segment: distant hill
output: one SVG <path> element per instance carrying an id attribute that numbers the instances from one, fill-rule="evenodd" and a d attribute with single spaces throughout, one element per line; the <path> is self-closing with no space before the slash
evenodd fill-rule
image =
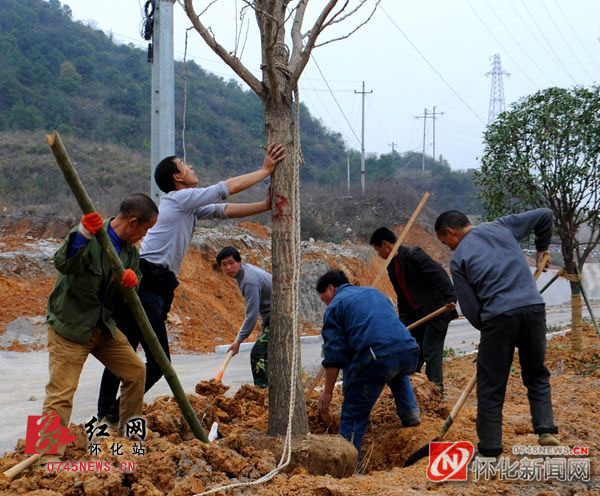
<path id="1" fill-rule="evenodd" d="M 58 0 L 0 0 L 0 65 L 0 130 L 60 129 L 63 134 L 71 134 L 99 142 L 112 142 L 141 151 L 149 151 L 151 66 L 147 61 L 147 53 L 130 45 L 119 45 L 103 32 L 73 20 L 68 6 L 62 6 Z M 253 93 L 244 90 L 236 83 L 208 73 L 191 61 L 188 65 L 188 93 L 186 143 L 188 155 L 195 163 L 211 169 L 217 175 L 234 174 L 262 160 L 264 153 L 260 148 L 264 141 L 261 103 Z M 340 135 L 330 132 L 302 106 L 301 112 L 303 145 L 306 165 L 303 169 L 304 177 L 310 179 L 343 156 L 344 145 Z M 179 61 L 176 65 L 176 127 L 181 130 L 183 103 L 183 64 Z M 181 153 L 181 135 L 177 132 L 177 149 Z"/>

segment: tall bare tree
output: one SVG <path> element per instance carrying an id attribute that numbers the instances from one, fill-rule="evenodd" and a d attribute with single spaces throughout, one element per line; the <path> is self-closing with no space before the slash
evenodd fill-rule
<path id="1" fill-rule="evenodd" d="M 294 104 L 298 104 L 298 83 L 314 48 L 335 41 L 347 38 L 370 20 L 381 0 L 319 0 L 320 10 L 308 30 L 304 26 L 309 0 L 244 0 L 239 19 L 243 20 L 247 9 L 253 9 L 260 34 L 261 66 L 262 80 L 258 79 L 241 61 L 238 55 L 243 30 L 236 27 L 236 37 L 233 52 L 220 45 L 212 29 L 207 29 L 201 19 L 202 14 L 218 0 L 204 2 L 203 10 L 195 10 L 202 2 L 190 0 L 179 0 L 193 26 L 210 48 L 256 93 L 263 103 L 265 132 L 268 143 L 284 143 L 287 151 L 286 159 L 278 168 L 272 180 L 273 200 L 272 250 L 273 290 L 269 351 L 269 435 L 285 434 L 288 421 L 288 403 L 292 385 L 290 374 L 294 345 L 299 354 L 298 309 L 300 250 L 299 166 L 301 161 L 298 114 L 294 112 Z M 306 434 L 309 430 L 299 374 L 296 374 L 296 402 L 294 408 L 292 430 L 293 434 Z M 317 42 L 323 31 L 357 16 L 363 16 L 346 33 L 321 42 Z M 290 28 L 291 48 L 286 45 L 286 28 Z M 301 363 L 297 359 L 297 372 Z"/>

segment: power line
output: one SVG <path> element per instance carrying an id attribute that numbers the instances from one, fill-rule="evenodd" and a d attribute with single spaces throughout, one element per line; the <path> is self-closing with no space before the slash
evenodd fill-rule
<path id="1" fill-rule="evenodd" d="M 524 0 L 520 0 L 523 6 L 527 12 L 533 23 L 548 46 L 553 54 L 556 60 L 566 73 L 573 81 L 574 83 L 578 83 L 569 72 L 560 59 L 550 43 L 537 23 L 534 16 L 531 13 Z"/>
<path id="2" fill-rule="evenodd" d="M 576 30 L 572 26 L 564 12 L 560 6 L 559 0 L 554 0 L 558 8 L 570 29 L 575 37 L 582 48 L 587 54 L 594 64 L 600 69 L 600 65 L 596 61 L 596 60 L 587 49 L 577 34 Z"/>
<path id="3" fill-rule="evenodd" d="M 537 69 L 541 74 L 549 80 L 551 84 L 555 84 L 553 80 L 542 70 L 535 60 L 535 59 L 530 56 L 528 51 L 524 49 L 522 45 L 516 37 L 512 33 L 494 9 L 489 1 L 490 0 L 486 0 L 487 5 L 494 15 L 502 25 L 516 44 L 518 45 L 521 50 L 527 57 L 530 61 Z"/>
<path id="4" fill-rule="evenodd" d="M 494 39 L 520 72 L 522 72 L 529 81 L 535 88 L 539 89 L 539 85 L 538 85 L 531 79 L 526 71 L 524 71 L 510 54 L 510 51 L 507 50 L 492 31 L 483 20 L 481 17 L 468 0 L 465 0 L 466 3 L 473 12 L 483 26 Z"/>
<path id="5" fill-rule="evenodd" d="M 379 8 L 413 48 L 429 66 L 438 76 L 442 81 L 465 106 L 484 126 L 485 122 L 448 82 L 443 76 L 435 67 L 396 23 L 389 15 L 380 3 Z"/>
<path id="6" fill-rule="evenodd" d="M 328 82 L 320 68 L 313 54 L 311 52 L 310 56 L 322 77 L 324 81 L 330 92 L 330 93 L 348 126 L 352 132 L 358 143 L 361 144 L 361 142 L 348 120 L 335 95 L 331 90 Z"/>
<path id="7" fill-rule="evenodd" d="M 585 67 L 581 62 L 577 56 L 577 55 L 568 42 L 550 12 L 542 0 L 541 3 L 548 16 L 554 25 L 557 31 L 563 40 L 565 44 L 573 56 L 575 60 L 581 67 L 588 77 L 593 81 L 595 80 L 589 73 Z"/>

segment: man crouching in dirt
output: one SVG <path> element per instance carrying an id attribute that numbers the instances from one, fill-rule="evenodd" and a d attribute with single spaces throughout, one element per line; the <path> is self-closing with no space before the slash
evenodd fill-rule
<path id="1" fill-rule="evenodd" d="M 555 435 L 559 431 L 554 424 L 551 399 L 550 373 L 545 365 L 546 331 L 545 304 L 536 286 L 519 242 L 533 230 L 537 252 L 537 264 L 541 262 L 551 240 L 553 224 L 553 215 L 550 209 L 543 208 L 504 217 L 492 222 L 473 227 L 466 216 L 457 210 L 441 213 L 435 224 L 436 235 L 440 241 L 454 251 L 451 261 L 451 271 L 461 309 L 469 322 L 481 332 L 477 358 L 477 432 L 479 439 L 478 452 L 485 457 L 496 457 L 502 453 L 502 410 L 515 349 L 518 348 L 523 382 L 527 389 L 534 432 L 539 435 L 539 445 L 556 446 L 559 442 Z"/>
<path id="2" fill-rule="evenodd" d="M 270 144 L 261 168 L 253 172 L 228 179 L 204 188 L 198 188 L 199 180 L 192 166 L 173 156 L 166 157 L 157 166 L 155 172 L 156 185 L 166 194 L 161 198 L 158 221 L 141 243 L 140 267 L 143 277 L 138 294 L 153 329 L 166 355 L 170 359 L 166 322 L 174 297 L 181 265 L 191 243 L 196 219 L 237 218 L 263 213 L 271 208 L 270 194 L 262 202 L 248 203 L 217 203 L 231 195 L 244 191 L 270 176 L 285 157 L 285 150 L 282 145 Z M 135 350 L 141 344 L 146 354 L 146 392 L 163 376 L 162 371 L 152 355 L 134 318 L 127 306 L 122 306 L 118 312 L 117 323 Z M 106 368 L 102 378 L 98 402 L 98 418 L 114 424 L 119 421 L 119 402 L 116 398 L 120 380 Z"/>
<path id="3" fill-rule="evenodd" d="M 234 357 L 239 351 L 240 344 L 252 333 L 260 313 L 263 324 L 263 331 L 252 348 L 251 353 L 251 367 L 254 383 L 257 387 L 264 388 L 268 387 L 268 366 L 267 357 L 272 286 L 272 278 L 271 274 L 260 268 L 250 264 L 243 263 L 239 252 L 234 246 L 229 246 L 222 249 L 216 257 L 217 263 L 225 275 L 235 278 L 245 300 L 245 319 L 235 340 L 228 351 L 232 351 Z"/>
<path id="4" fill-rule="evenodd" d="M 123 200 L 117 217 L 105 222 L 97 212 L 84 215 L 79 226 L 72 231 L 54 256 L 54 264 L 59 273 L 47 307 L 49 366 L 50 379 L 46 387 L 46 395 L 43 406 L 43 414 L 57 413 L 60 418 L 60 427 L 68 427 L 71 415 L 74 395 L 77 388 L 81 371 L 89 354 L 93 355 L 123 381 L 123 393 L 121 399 L 122 421 L 118 430 L 122 434 L 125 421 L 142 414 L 145 372 L 144 364 L 137 355 L 122 332 L 116 329 L 112 314 L 115 301 L 120 295 L 119 284 L 127 288 L 135 287 L 138 283 L 139 255 L 135 245 L 157 221 L 158 210 L 154 202 L 145 194 L 134 194 Z M 103 225 L 106 229 L 109 237 L 125 268 L 121 280 L 117 281 L 108 261 L 95 235 Z M 46 455 L 40 460 L 41 464 L 56 460 L 53 455 Z M 65 445 L 58 447 L 58 457 L 63 456 Z"/>
<path id="5" fill-rule="evenodd" d="M 343 383 L 344 400 L 342 406 L 340 425 L 340 434 L 354 444 L 360 457 L 361 443 L 371 410 L 386 384 L 390 387 L 395 399 L 397 413 L 405 427 L 420 424 L 420 414 L 413 389 L 407 375 L 414 373 L 418 360 L 419 348 L 414 338 L 400 321 L 390 300 L 381 292 L 374 288 L 353 286 L 349 282 L 344 272 L 339 270 L 332 270 L 320 277 L 316 287 L 322 301 L 327 305 L 322 329 L 324 358 L 322 364 L 325 369 L 325 385 L 319 399 L 319 410 L 322 415 L 328 412 L 336 379 L 340 368 L 344 370 Z"/>

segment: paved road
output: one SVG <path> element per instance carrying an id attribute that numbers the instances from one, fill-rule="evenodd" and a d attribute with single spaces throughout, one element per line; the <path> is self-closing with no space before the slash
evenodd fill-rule
<path id="1" fill-rule="evenodd" d="M 47 365 L 48 361 L 48 352 L 32 352 L 24 353 L 0 351 L 0 417 L 2 421 L 2 428 L 0 434 L 0 453 L 13 449 L 18 438 L 25 437 L 26 416 L 40 414 L 44 395 L 44 386 L 48 379 Z M 214 377 L 222 362 L 224 355 L 211 353 L 199 355 L 173 355 L 173 364 L 185 390 L 192 393 L 197 382 Z M 79 423 L 89 420 L 96 412 L 96 403 L 102 366 L 95 358 L 90 357 L 86 363 L 81 375 L 79 387 L 75 397 L 72 422 Z M 479 340 L 479 333 L 464 320 L 459 320 L 451 323 L 446 340 L 446 346 L 461 352 L 473 351 Z M 223 383 L 232 386 L 231 391 L 237 390 L 241 384 L 251 382 L 250 357 L 249 351 L 243 351 L 231 361 L 223 379 Z M 316 342 L 302 343 L 302 366 L 309 374 L 319 368 L 321 343 Z M 548 325 L 569 322 L 571 313 L 568 308 L 561 307 L 548 310 Z M 147 402 L 152 402 L 157 396 L 171 394 L 168 384 L 162 378 L 145 397 Z"/>
<path id="2" fill-rule="evenodd" d="M 48 352 L 32 352 L 24 353 L 0 351 L 0 419 L 2 419 L 0 434 L 0 453 L 14 449 L 17 439 L 25 437 L 27 415 L 40 415 L 44 396 L 44 387 L 48 380 Z M 224 356 L 212 353 L 199 355 L 173 355 L 173 365 L 185 390 L 191 393 L 198 382 L 213 378 L 222 364 Z M 79 423 L 89 420 L 96 412 L 96 402 L 103 366 L 91 355 L 83 368 L 78 389 L 75 395 L 72 422 Z M 230 362 L 223 379 L 224 383 L 231 386 L 233 391 L 237 390 L 241 384 L 252 382 L 249 350 L 240 353 Z M 319 369 L 321 343 L 314 342 L 302 345 L 302 366 L 308 373 Z M 170 388 L 163 378 L 145 396 L 146 402 L 152 402 L 157 396 L 171 394 Z"/>

